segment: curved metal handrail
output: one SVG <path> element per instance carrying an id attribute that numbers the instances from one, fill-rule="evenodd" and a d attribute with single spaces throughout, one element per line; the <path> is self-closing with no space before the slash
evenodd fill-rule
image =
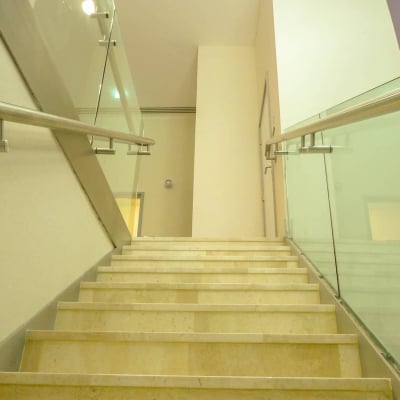
<path id="1" fill-rule="evenodd" d="M 109 138 L 123 142 L 147 146 L 156 144 L 154 140 L 147 137 L 143 137 L 132 134 L 101 128 L 78 121 L 22 107 L 0 102 L 0 118 L 7 121 L 36 126 L 72 132 L 83 135 L 90 135 Z"/>
<path id="2" fill-rule="evenodd" d="M 302 127 L 290 130 L 280 135 L 275 136 L 266 142 L 266 146 L 279 143 L 321 131 L 334 128 L 356 122 L 372 118 L 400 110 L 400 89 L 397 90 L 369 101 L 336 113 Z"/>

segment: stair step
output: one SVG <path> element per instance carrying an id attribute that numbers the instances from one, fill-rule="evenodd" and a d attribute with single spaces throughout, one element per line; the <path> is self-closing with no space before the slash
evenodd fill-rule
<path id="1" fill-rule="evenodd" d="M 163 250 L 167 251 L 172 250 L 194 251 L 198 250 L 205 251 L 203 250 L 227 251 L 231 250 L 236 251 L 266 251 L 290 251 L 290 246 L 274 242 L 272 243 L 264 242 L 259 242 L 255 244 L 243 243 L 229 243 L 227 244 L 215 242 L 194 243 L 188 242 L 183 243 L 175 242 L 145 242 L 137 242 L 133 244 L 123 246 L 123 250 Z"/>
<path id="2" fill-rule="evenodd" d="M 257 333 L 280 334 L 324 334 L 337 332 L 335 308 L 333 305 L 271 305 L 265 306 L 251 305 L 203 305 L 181 304 L 112 304 L 90 303 L 60 303 L 58 307 L 55 325 L 55 330 L 114 331 L 147 332 L 216 333 Z"/>
<path id="3" fill-rule="evenodd" d="M 224 256 L 270 256 L 291 256 L 291 250 L 281 250 L 259 249 L 248 249 L 244 250 L 230 249 L 226 250 L 218 249 L 213 250 L 205 249 L 195 249 L 193 250 L 180 248 L 178 249 L 173 248 L 171 249 L 162 249 L 144 248 L 138 249 L 130 247 L 122 249 L 122 255 L 132 255 L 136 256 L 149 255 L 153 257 L 164 256 L 217 256 L 215 257 Z"/>
<path id="4" fill-rule="evenodd" d="M 169 376 L 117 375 L 93 375 L 26 373 L 0 373 L 0 398 L 14 400 L 35 400 L 39 399 L 54 400 L 86 400 L 95 398 L 99 400 L 132 399 L 140 399 L 145 400 L 152 399 L 163 400 L 180 399 L 203 400 L 227 399 L 232 400 L 350 400 L 386 400 L 391 399 L 391 385 L 389 379 L 335 378 L 289 378 L 239 377 Z"/>
<path id="5" fill-rule="evenodd" d="M 154 266 L 158 265 L 169 266 L 191 267 L 196 266 L 222 266 L 253 267 L 257 266 L 262 267 L 298 267 L 298 257 L 294 256 L 205 256 L 201 255 L 195 256 L 177 256 L 169 255 L 152 257 L 151 255 L 144 255 L 140 256 L 130 255 L 113 255 L 111 263 L 112 266 L 126 265 L 143 266 Z"/>
<path id="6" fill-rule="evenodd" d="M 136 245 L 147 244 L 166 244 L 168 243 L 176 245 L 224 245 L 231 246 L 235 245 L 246 246 L 254 246 L 252 245 L 261 246 L 259 245 L 270 246 L 268 245 L 274 246 L 278 245 L 279 246 L 286 245 L 283 240 L 269 240 L 264 237 L 246 238 L 219 238 L 205 237 L 201 238 L 189 237 L 138 237 L 133 239 L 131 243 L 132 246 Z"/>
<path id="7" fill-rule="evenodd" d="M 160 282 L 167 283 L 286 283 L 306 283 L 308 279 L 307 270 L 304 268 L 266 268 L 216 267 L 212 268 L 208 267 L 187 267 L 183 271 L 181 267 L 98 267 L 97 282 L 152 282 L 156 283 Z"/>
<path id="8" fill-rule="evenodd" d="M 82 282 L 80 292 L 79 301 L 84 302 L 134 303 L 181 303 L 204 304 L 316 304 L 320 302 L 319 288 L 318 284 L 270 284 L 266 285 L 254 284 L 211 284 L 197 283 L 193 284 L 185 283 L 178 284 L 158 283 L 137 283 Z"/>
<path id="9" fill-rule="evenodd" d="M 131 254 L 142 255 L 150 254 L 155 255 L 175 254 L 190 255 L 243 255 L 291 255 L 291 250 L 289 246 L 277 245 L 237 245 L 200 244 L 196 245 L 189 244 L 159 243 L 146 243 L 124 246 L 123 245 L 122 254 L 127 255 Z"/>
<path id="10" fill-rule="evenodd" d="M 21 366 L 21 372 L 103 373 L 110 374 L 235 376 L 308 377 L 352 377 L 357 378 L 361 376 L 357 339 L 357 335 L 279 335 L 257 334 L 153 333 L 28 331 Z"/>

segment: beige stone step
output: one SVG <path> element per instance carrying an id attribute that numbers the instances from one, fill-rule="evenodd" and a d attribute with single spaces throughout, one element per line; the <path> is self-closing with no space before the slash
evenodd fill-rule
<path id="1" fill-rule="evenodd" d="M 390 381 L 386 379 L 336 378 L 286 378 L 242 377 L 165 376 L 115 375 L 20 373 L 0 373 L 0 398 L 6 400 L 35 400 L 39 399 L 48 400 L 122 400 L 129 399 L 152 400 L 187 400 L 301 400 L 388 400 L 392 399 Z"/>
<path id="2" fill-rule="evenodd" d="M 122 255 L 144 256 L 148 255 L 153 257 L 164 256 L 218 256 L 280 256 L 290 256 L 291 254 L 290 250 L 276 250 L 274 251 L 262 249 L 258 250 L 259 249 L 241 250 L 215 250 L 199 249 L 195 250 L 185 249 L 165 249 L 161 250 L 145 249 L 135 249 L 130 248 L 122 250 Z"/>
<path id="3" fill-rule="evenodd" d="M 59 303 L 55 324 L 55 330 L 116 331 L 145 332 L 221 333 L 316 334 L 337 333 L 335 307 L 332 305 L 269 305 L 265 306 L 253 305 L 203 305 L 181 304 L 116 304 L 82 303 Z"/>
<path id="4" fill-rule="evenodd" d="M 251 246 L 235 245 L 219 245 L 213 244 L 193 245 L 189 243 L 185 245 L 181 244 L 167 243 L 168 244 L 159 243 L 157 244 L 137 244 L 123 247 L 122 252 L 123 255 L 147 255 L 145 254 L 158 255 L 168 254 L 171 255 L 217 255 L 269 255 L 273 256 L 282 255 L 291 255 L 290 246 L 274 245 L 255 245 Z"/>
<path id="5" fill-rule="evenodd" d="M 171 255 L 153 257 L 149 255 L 148 256 L 120 255 L 113 255 L 111 265 L 114 266 L 144 266 L 187 267 L 203 266 L 226 267 L 298 267 L 298 258 L 295 256 L 201 256 L 175 256 Z"/>
<path id="6" fill-rule="evenodd" d="M 44 331 L 28 331 L 21 366 L 21 372 L 105 373 L 109 374 L 236 376 L 304 377 L 350 377 L 357 378 L 361 376 L 357 339 L 356 335 L 270 335 L 264 334 L 144 333 Z"/>
<path id="7" fill-rule="evenodd" d="M 179 267 L 98 267 L 97 281 L 102 282 L 130 282 L 141 283 L 145 282 L 164 283 L 306 283 L 308 280 L 307 270 L 304 268 L 263 268 L 259 267 L 255 268 L 231 267 L 188 267 L 183 269 Z"/>
<path id="8" fill-rule="evenodd" d="M 79 301 L 86 302 L 131 303 L 182 303 L 205 304 L 316 304 L 320 302 L 319 288 L 318 284 L 271 284 L 267 285 L 255 284 L 171 284 L 161 283 L 157 284 L 145 283 L 140 284 L 126 283 L 92 282 L 82 282 L 81 287 Z"/>
<path id="9" fill-rule="evenodd" d="M 131 245 L 154 244 L 191 245 L 218 245 L 233 246 L 237 245 L 244 246 L 258 246 L 262 245 L 265 246 L 286 245 L 283 240 L 268 240 L 264 237 L 246 238 L 232 238 L 192 237 L 137 237 L 132 240 Z"/>

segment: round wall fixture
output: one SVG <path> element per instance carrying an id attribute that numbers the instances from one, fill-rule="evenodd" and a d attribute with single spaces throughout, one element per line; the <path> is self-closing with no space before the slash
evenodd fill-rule
<path id="1" fill-rule="evenodd" d="M 172 179 L 166 179 L 164 184 L 165 188 L 169 188 L 168 189 L 173 187 L 173 184 Z"/>

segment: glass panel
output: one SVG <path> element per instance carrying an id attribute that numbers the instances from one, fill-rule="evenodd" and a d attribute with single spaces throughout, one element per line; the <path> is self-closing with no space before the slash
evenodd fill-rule
<path id="1" fill-rule="evenodd" d="M 320 119 L 320 114 L 318 114 L 307 118 L 307 119 L 300 122 L 285 129 L 284 130 L 282 133 L 303 127 L 304 126 L 306 126 Z"/>
<path id="2" fill-rule="evenodd" d="M 109 37 L 114 7 L 112 0 L 96 0 L 98 11 L 109 11 L 109 18 L 101 17 L 91 17 L 83 12 L 82 6 L 83 0 L 65 0 L 61 1 L 51 0 L 37 0 L 31 3 L 37 23 L 55 65 L 64 83 L 66 90 L 69 94 L 73 104 L 81 118 L 83 122 L 93 123 L 98 102 L 100 85 L 102 80 L 107 50 L 107 46 L 101 46 L 98 40 Z"/>
<path id="3" fill-rule="evenodd" d="M 323 116 L 328 116 L 330 115 L 368 101 L 391 92 L 396 89 L 400 88 L 400 78 L 397 78 L 362 94 L 337 105 L 329 109 L 323 113 Z"/>
<path id="4" fill-rule="evenodd" d="M 325 171 L 324 158 L 323 154 L 313 154 L 301 155 L 297 154 L 300 143 L 300 139 L 289 141 L 287 147 L 289 154 L 286 158 L 285 164 L 287 193 L 288 225 L 289 235 L 302 250 L 337 293 L 336 271 L 333 247 L 331 224 Z M 316 144 L 321 144 L 321 136 L 317 135 Z"/>
<path id="5" fill-rule="evenodd" d="M 398 150 L 400 142 L 398 128 L 400 124 L 400 112 L 330 130 L 324 136 L 334 147 L 334 152 L 327 157 L 328 180 L 333 217 L 334 233 L 336 240 L 336 250 L 342 297 L 368 328 L 397 360 L 400 361 L 400 188 L 395 175 L 400 169 L 400 161 Z"/>
<path id="6" fill-rule="evenodd" d="M 132 78 L 129 64 L 125 50 L 117 14 L 115 13 L 112 31 L 112 44 L 109 50 L 106 77 L 103 84 L 103 93 L 101 102 L 103 111 L 109 107 L 120 113 L 120 118 L 126 120 L 126 128 L 120 129 L 141 136 L 143 135 L 143 122 L 135 87 Z"/>
<path id="7" fill-rule="evenodd" d="M 101 93 L 98 112 L 96 120 L 96 126 L 142 135 L 144 131 L 142 118 L 130 72 L 124 47 L 121 36 L 117 18 L 115 15 L 111 40 Z M 99 160 L 117 203 L 133 236 L 136 236 L 138 223 L 137 186 L 140 156 L 137 155 L 140 150 L 139 146 L 119 143 L 114 143 L 115 154 L 98 155 Z M 109 141 L 102 139 L 94 139 L 93 148 L 109 148 Z M 116 45 L 112 45 L 115 39 Z"/>

